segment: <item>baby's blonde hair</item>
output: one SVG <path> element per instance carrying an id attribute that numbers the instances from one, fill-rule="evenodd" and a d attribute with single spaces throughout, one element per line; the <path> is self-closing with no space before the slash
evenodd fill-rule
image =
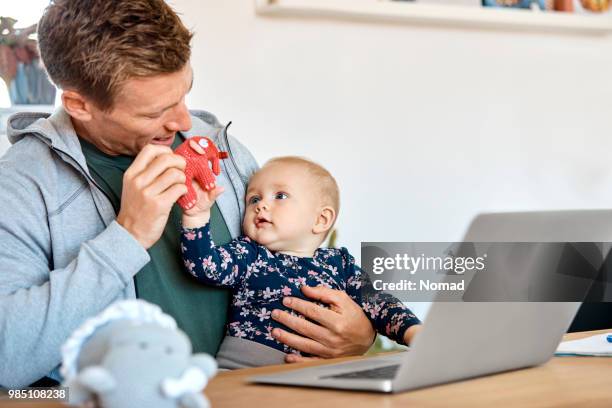
<path id="1" fill-rule="evenodd" d="M 328 205 L 332 207 L 336 214 L 336 219 L 339 212 L 340 206 L 339 189 L 336 181 L 329 171 L 319 164 L 303 157 L 295 156 L 283 156 L 279 157 L 273 158 L 266 162 L 262 168 L 268 165 L 276 163 L 282 163 L 293 164 L 304 167 L 313 178 L 315 178 L 315 184 L 319 190 L 324 205 Z"/>

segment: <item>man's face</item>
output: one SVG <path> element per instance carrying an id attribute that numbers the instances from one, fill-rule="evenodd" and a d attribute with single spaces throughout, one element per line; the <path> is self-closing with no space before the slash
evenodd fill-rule
<path id="1" fill-rule="evenodd" d="M 174 73 L 140 78 L 132 78 L 126 81 L 115 98 L 111 111 L 105 112 L 94 107 L 92 109 L 92 120 L 82 123 L 82 127 L 87 133 L 86 137 L 105 153 L 113 155 L 123 155 L 136 156 L 148 143 L 169 146 L 173 144 L 176 132 L 189 130 L 191 126 L 191 119 L 185 103 L 185 96 L 191 89 L 193 78 L 191 66 L 187 63 L 184 68 Z"/>

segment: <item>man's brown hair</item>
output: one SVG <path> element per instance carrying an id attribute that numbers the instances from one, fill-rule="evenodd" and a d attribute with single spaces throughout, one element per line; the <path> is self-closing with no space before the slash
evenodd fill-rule
<path id="1" fill-rule="evenodd" d="M 183 68 L 190 58 L 190 42 L 192 35 L 169 5 L 162 0 L 53 0 L 47 8 L 38 25 L 38 37 L 40 53 L 49 76 L 58 87 L 74 89 L 91 99 L 100 109 L 110 110 L 122 84 L 128 79 L 176 72 Z"/>

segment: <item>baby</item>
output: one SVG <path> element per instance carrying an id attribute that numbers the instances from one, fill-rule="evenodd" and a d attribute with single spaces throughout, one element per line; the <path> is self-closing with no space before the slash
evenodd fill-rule
<path id="1" fill-rule="evenodd" d="M 377 331 L 400 343 L 408 344 L 410 340 L 407 329 L 421 321 L 397 299 L 391 295 L 374 290 L 368 277 L 356 264 L 346 248 L 319 248 L 336 220 L 339 208 L 339 191 L 335 180 L 328 171 L 317 164 L 299 157 L 281 157 L 270 160 L 250 179 L 246 195 L 246 210 L 243 222 L 244 236 L 236 239 L 225 245 L 217 246 L 212 242 L 209 228 L 210 208 L 223 189 L 218 187 L 208 193 L 198 188 L 198 201 L 195 207 L 184 212 L 181 248 L 186 270 L 198 280 L 204 283 L 234 290 L 226 336 L 216 357 L 221 368 L 238 368 L 283 363 L 287 353 L 300 353 L 277 341 L 271 333 L 275 327 L 287 328 L 271 319 L 271 312 L 275 309 L 287 310 L 282 303 L 283 297 L 289 296 L 305 298 L 300 289 L 302 285 L 316 286 L 320 285 L 344 291 L 360 306 Z"/>

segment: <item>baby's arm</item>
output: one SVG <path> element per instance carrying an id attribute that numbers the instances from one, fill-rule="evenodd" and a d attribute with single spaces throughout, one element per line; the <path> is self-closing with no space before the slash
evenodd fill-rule
<path id="1" fill-rule="evenodd" d="M 210 210 L 216 200 L 223 192 L 223 187 L 217 186 L 210 191 L 203 190 L 195 179 L 192 183 L 193 190 L 195 190 L 197 202 L 194 207 L 183 212 L 182 225 L 187 228 L 203 227 L 210 219 Z M 206 153 L 201 146 L 193 140 L 189 140 L 189 146 L 201 155 L 205 155 Z M 215 174 L 219 174 L 218 168 Z"/>
<path id="2" fill-rule="evenodd" d="M 181 249 L 185 270 L 190 274 L 203 283 L 219 287 L 231 288 L 240 284 L 248 265 L 257 259 L 257 247 L 246 239 L 235 239 L 226 245 L 216 246 L 212 240 L 210 232 L 210 225 L 208 221 L 203 227 L 189 228 L 183 227 L 181 235 Z"/>
<path id="3" fill-rule="evenodd" d="M 346 291 L 353 300 L 360 305 L 376 330 L 378 332 L 401 344 L 410 344 L 413 336 L 420 328 L 421 321 L 399 299 L 388 293 L 378 291 L 374 288 L 368 275 L 356 265 L 353 257 L 343 247 L 342 252 L 347 279 Z"/>
<path id="4" fill-rule="evenodd" d="M 234 240 L 223 246 L 215 246 L 210 233 L 210 210 L 216 199 L 224 190 L 219 185 L 210 191 L 205 191 L 194 181 L 194 188 L 198 196 L 196 205 L 192 208 L 183 212 L 182 223 L 183 227 L 181 235 L 181 251 L 185 268 L 187 272 L 202 282 L 211 285 L 230 288 L 240 282 L 241 274 L 246 270 L 246 266 L 251 262 L 255 261 L 257 254 L 257 250 L 255 246 L 244 240 Z"/>

